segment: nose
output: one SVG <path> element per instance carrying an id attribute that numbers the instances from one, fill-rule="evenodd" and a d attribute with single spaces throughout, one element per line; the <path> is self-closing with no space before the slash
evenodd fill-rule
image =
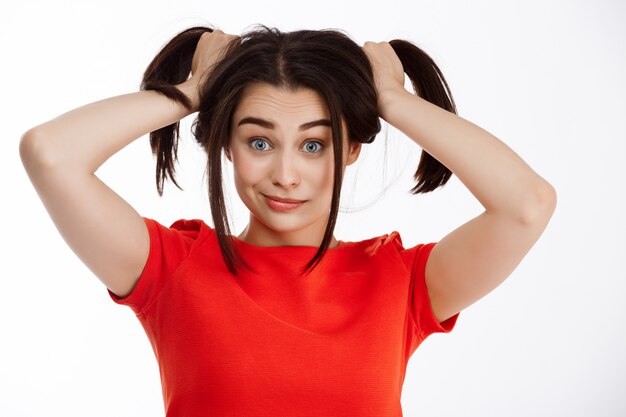
<path id="1" fill-rule="evenodd" d="M 300 178 L 297 166 L 297 162 L 293 156 L 287 152 L 279 152 L 274 163 L 274 168 L 272 171 L 272 184 L 286 188 L 291 188 L 296 186 L 300 183 Z"/>

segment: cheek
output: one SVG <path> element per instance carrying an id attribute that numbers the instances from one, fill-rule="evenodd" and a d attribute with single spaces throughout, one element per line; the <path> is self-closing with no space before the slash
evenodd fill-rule
<path id="1" fill-rule="evenodd" d="M 238 189 L 243 186 L 247 186 L 254 185 L 260 182 L 265 172 L 259 163 L 259 159 L 251 157 L 244 152 L 238 152 L 237 150 L 233 150 L 232 155 L 232 159 L 234 176 L 234 180 L 238 188 Z"/>
<path id="2" fill-rule="evenodd" d="M 334 167 L 332 158 L 326 158 L 322 165 L 321 170 L 319 166 L 314 179 L 314 180 L 318 189 L 322 189 L 324 191 L 322 193 L 326 195 L 332 195 L 333 180 L 334 174 Z M 320 176 L 320 170 L 323 173 Z"/>

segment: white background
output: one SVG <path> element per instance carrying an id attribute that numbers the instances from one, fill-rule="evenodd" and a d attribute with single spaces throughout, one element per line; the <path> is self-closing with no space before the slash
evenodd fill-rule
<path id="1" fill-rule="evenodd" d="M 146 336 L 129 308 L 112 303 L 104 286 L 71 251 L 57 231 L 23 169 L 18 152 L 19 139 L 26 130 L 83 104 L 138 90 L 143 71 L 161 47 L 178 32 L 190 26 L 209 24 L 236 35 L 259 22 L 282 30 L 336 28 L 344 30 L 357 42 L 408 39 L 424 49 L 438 63 L 452 90 L 460 115 L 499 137 L 558 190 L 558 206 L 547 230 L 504 284 L 462 312 L 451 334 L 435 334 L 425 341 L 410 360 L 402 395 L 404 416 L 626 416 L 624 389 L 626 378 L 626 274 L 622 268 L 625 253 L 626 75 L 626 7 L 619 1 L 430 2 L 422 1 L 347 2 L 319 0 L 308 2 L 110 1 L 103 2 L 49 1 L 3 2 L 0 8 L 0 68 L 3 144 L 0 161 L 2 188 L 2 258 L 0 318 L 0 416 L 163 416 L 163 408 L 157 364 Z M 482 206 L 454 175 L 445 187 L 417 197 L 408 194 L 421 149 L 391 127 L 386 141 L 383 132 L 348 172 L 342 202 L 345 210 L 373 203 L 364 210 L 340 215 L 336 238 L 354 241 L 398 230 L 406 247 L 437 240 L 482 212 Z M 96 172 L 98 176 L 143 215 L 167 225 L 180 218 L 200 218 L 212 225 L 203 175 L 205 159 L 188 131 L 192 118 L 185 118 L 176 175 L 185 192 L 167 182 L 163 199 L 155 192 L 155 164 L 146 134 L 112 157 Z M 245 213 L 232 187 L 232 203 L 237 233 L 245 227 Z"/>

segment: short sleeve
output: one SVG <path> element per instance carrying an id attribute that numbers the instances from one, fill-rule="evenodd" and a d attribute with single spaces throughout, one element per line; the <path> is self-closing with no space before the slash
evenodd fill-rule
<path id="1" fill-rule="evenodd" d="M 427 260 L 432 250 L 436 243 L 419 244 L 411 248 L 401 250 L 400 253 L 410 274 L 409 299 L 409 308 L 416 325 L 416 335 L 420 341 L 424 339 L 433 333 L 449 333 L 455 326 L 457 320 L 460 312 L 440 323 L 436 318 L 433 312 L 427 289 L 425 278 L 425 269 Z"/>
<path id="2" fill-rule="evenodd" d="M 117 304 L 129 306 L 137 315 L 142 314 L 144 309 L 154 301 L 171 275 L 183 262 L 189 255 L 193 246 L 200 234 L 202 221 L 197 219 L 189 220 L 182 219 L 175 221 L 169 228 L 150 218 L 142 217 L 148 229 L 150 240 L 149 254 L 143 270 L 135 286 L 130 294 L 122 299 L 108 289 L 109 297 Z"/>

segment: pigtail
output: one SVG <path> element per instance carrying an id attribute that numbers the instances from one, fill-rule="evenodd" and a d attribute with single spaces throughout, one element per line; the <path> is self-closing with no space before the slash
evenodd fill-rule
<path id="1" fill-rule="evenodd" d="M 178 34 L 164 46 L 150 63 L 144 73 L 140 87 L 141 91 L 154 90 L 175 101 L 180 103 L 192 112 L 192 104 L 189 98 L 174 86 L 187 80 L 191 71 L 193 56 L 198 42 L 202 34 L 207 31 L 212 33 L 213 29 L 205 27 L 192 27 Z M 174 163 L 177 159 L 179 132 L 179 121 L 150 133 L 150 143 L 153 155 L 157 158 L 156 177 L 157 192 L 162 196 L 165 177 L 169 176 L 172 182 L 181 190 L 174 177 L 175 170 Z"/>
<path id="2" fill-rule="evenodd" d="M 422 50 L 408 41 L 395 39 L 389 42 L 402 63 L 404 71 L 411 80 L 415 94 L 428 101 L 452 113 L 457 114 L 453 97 L 448 85 L 442 73 L 431 57 Z M 412 194 L 424 193 L 432 191 L 441 186 L 445 185 L 452 175 L 451 171 L 423 149 L 417 170 L 413 177 L 418 183 L 410 190 Z"/>

